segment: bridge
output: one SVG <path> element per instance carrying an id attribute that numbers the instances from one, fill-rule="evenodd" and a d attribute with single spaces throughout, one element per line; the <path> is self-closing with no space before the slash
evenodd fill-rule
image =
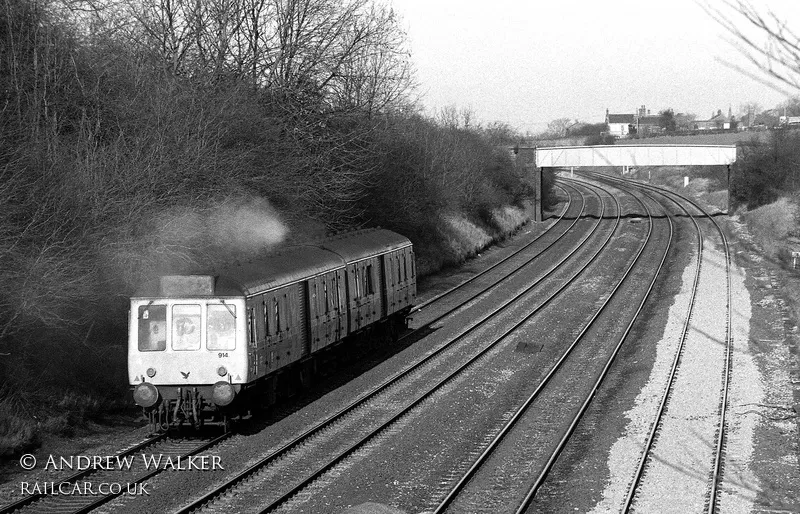
<path id="1" fill-rule="evenodd" d="M 701 165 L 726 166 L 728 175 L 728 190 L 730 185 L 730 166 L 736 159 L 736 145 L 599 145 L 595 146 L 538 147 L 519 148 L 518 158 L 524 168 L 533 168 L 534 187 L 536 191 L 534 206 L 534 221 L 542 221 L 541 184 L 541 176 L 543 168 L 605 167 L 684 166 Z"/>

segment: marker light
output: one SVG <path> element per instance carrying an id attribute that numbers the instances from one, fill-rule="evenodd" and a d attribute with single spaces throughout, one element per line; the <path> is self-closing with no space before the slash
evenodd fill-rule
<path id="1" fill-rule="evenodd" d="M 135 387 L 133 395 L 136 404 L 142 407 L 147 408 L 151 407 L 156 404 L 159 398 L 158 389 L 152 384 L 144 382 Z"/>
<path id="2" fill-rule="evenodd" d="M 217 372 L 219 376 L 223 377 L 227 375 L 227 371 L 225 367 L 224 366 L 220 366 L 217 370 Z"/>
<path id="3" fill-rule="evenodd" d="M 233 400 L 236 394 L 233 387 L 229 382 L 221 381 L 213 385 L 212 400 L 218 406 L 223 407 L 229 405 Z"/>
<path id="4" fill-rule="evenodd" d="M 156 371 L 153 367 L 147 369 L 146 373 L 148 377 L 152 378 L 156 375 Z"/>

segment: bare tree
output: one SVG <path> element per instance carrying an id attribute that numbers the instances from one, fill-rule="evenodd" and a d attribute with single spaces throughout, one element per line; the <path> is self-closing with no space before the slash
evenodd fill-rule
<path id="1" fill-rule="evenodd" d="M 748 0 L 719 0 L 712 3 L 710 0 L 698 0 L 703 9 L 732 36 L 731 43 L 761 74 L 754 73 L 734 63 L 722 60 L 725 64 L 787 95 L 792 91 L 800 90 L 800 38 L 779 15 L 771 10 L 757 7 Z"/>
<path id="2" fill-rule="evenodd" d="M 409 54 L 405 44 L 405 35 L 399 28 L 395 13 L 384 6 L 371 5 L 364 15 L 352 17 L 350 28 L 345 32 L 346 48 L 351 49 L 349 58 L 340 60 L 336 71 L 323 83 L 335 104 L 344 109 L 355 108 L 370 115 L 383 111 L 389 107 L 397 108 L 413 85 L 412 73 L 409 61 Z"/>
<path id="3" fill-rule="evenodd" d="M 573 121 L 569 118 L 559 118 L 552 121 L 548 123 L 547 132 L 549 135 L 557 137 L 564 137 L 571 126 L 578 123 L 577 120 Z"/>

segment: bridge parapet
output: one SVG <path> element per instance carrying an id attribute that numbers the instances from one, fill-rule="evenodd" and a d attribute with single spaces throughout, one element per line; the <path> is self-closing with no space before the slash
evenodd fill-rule
<path id="1" fill-rule="evenodd" d="M 698 165 L 729 165 L 736 161 L 736 145 L 610 145 L 602 146 L 542 147 L 535 149 L 535 161 L 537 167 L 574 167 L 589 166 L 593 167 L 612 166 L 675 166 Z"/>

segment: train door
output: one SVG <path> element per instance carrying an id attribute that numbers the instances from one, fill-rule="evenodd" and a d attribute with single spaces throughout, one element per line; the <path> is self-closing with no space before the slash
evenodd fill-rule
<path id="1" fill-rule="evenodd" d="M 335 310 L 335 292 L 336 272 L 332 272 L 312 278 L 308 281 L 309 299 L 309 309 L 308 313 L 311 351 L 316 351 L 332 343 L 336 338 L 336 326 L 338 322 L 338 316 Z"/>
<path id="2" fill-rule="evenodd" d="M 281 359 L 280 351 L 283 346 L 282 342 L 285 334 L 281 331 L 281 319 L 283 311 L 282 303 L 277 292 L 273 291 L 263 295 L 263 314 L 265 329 L 267 368 L 268 372 L 273 371 L 279 368 Z"/>
<path id="3" fill-rule="evenodd" d="M 310 343 L 309 336 L 307 288 L 305 281 L 302 281 L 283 288 L 284 296 L 286 302 L 288 314 L 286 328 L 289 340 L 291 353 L 289 356 L 291 360 L 298 360 L 310 354 Z"/>
<path id="4" fill-rule="evenodd" d="M 344 268 L 336 270 L 334 274 L 335 294 L 334 298 L 336 315 L 335 330 L 335 336 L 337 340 L 344 338 L 348 333 L 348 324 L 347 289 L 346 272 Z"/>
<path id="5" fill-rule="evenodd" d="M 373 323 L 380 319 L 383 315 L 383 296 L 380 285 L 381 267 L 379 257 L 374 257 L 364 261 L 363 272 L 365 287 L 366 302 L 364 306 L 364 312 L 368 323 Z"/>
<path id="6" fill-rule="evenodd" d="M 350 323 L 350 331 L 353 332 L 359 330 L 364 326 L 365 322 L 362 315 L 361 309 L 363 290 L 363 279 L 360 273 L 360 267 L 358 263 L 354 263 L 347 266 L 348 284 L 349 295 L 348 298 L 348 307 Z"/>
<path id="7" fill-rule="evenodd" d="M 308 297 L 309 339 L 312 353 L 318 349 L 321 338 L 321 325 L 325 322 L 321 317 L 319 302 L 319 296 L 320 282 L 319 277 L 314 277 L 307 280 Z"/>
<path id="8" fill-rule="evenodd" d="M 336 339 L 336 327 L 338 319 L 335 304 L 335 282 L 336 276 L 335 272 L 328 272 L 322 278 L 322 307 L 324 314 L 324 323 L 323 334 L 325 345 L 333 343 Z"/>
<path id="9" fill-rule="evenodd" d="M 260 308 L 263 298 L 262 296 L 252 298 L 248 298 L 246 306 L 247 342 L 249 364 L 248 375 L 248 382 L 264 376 L 267 372 L 267 355 L 263 327 L 259 322 L 261 309 Z"/>

